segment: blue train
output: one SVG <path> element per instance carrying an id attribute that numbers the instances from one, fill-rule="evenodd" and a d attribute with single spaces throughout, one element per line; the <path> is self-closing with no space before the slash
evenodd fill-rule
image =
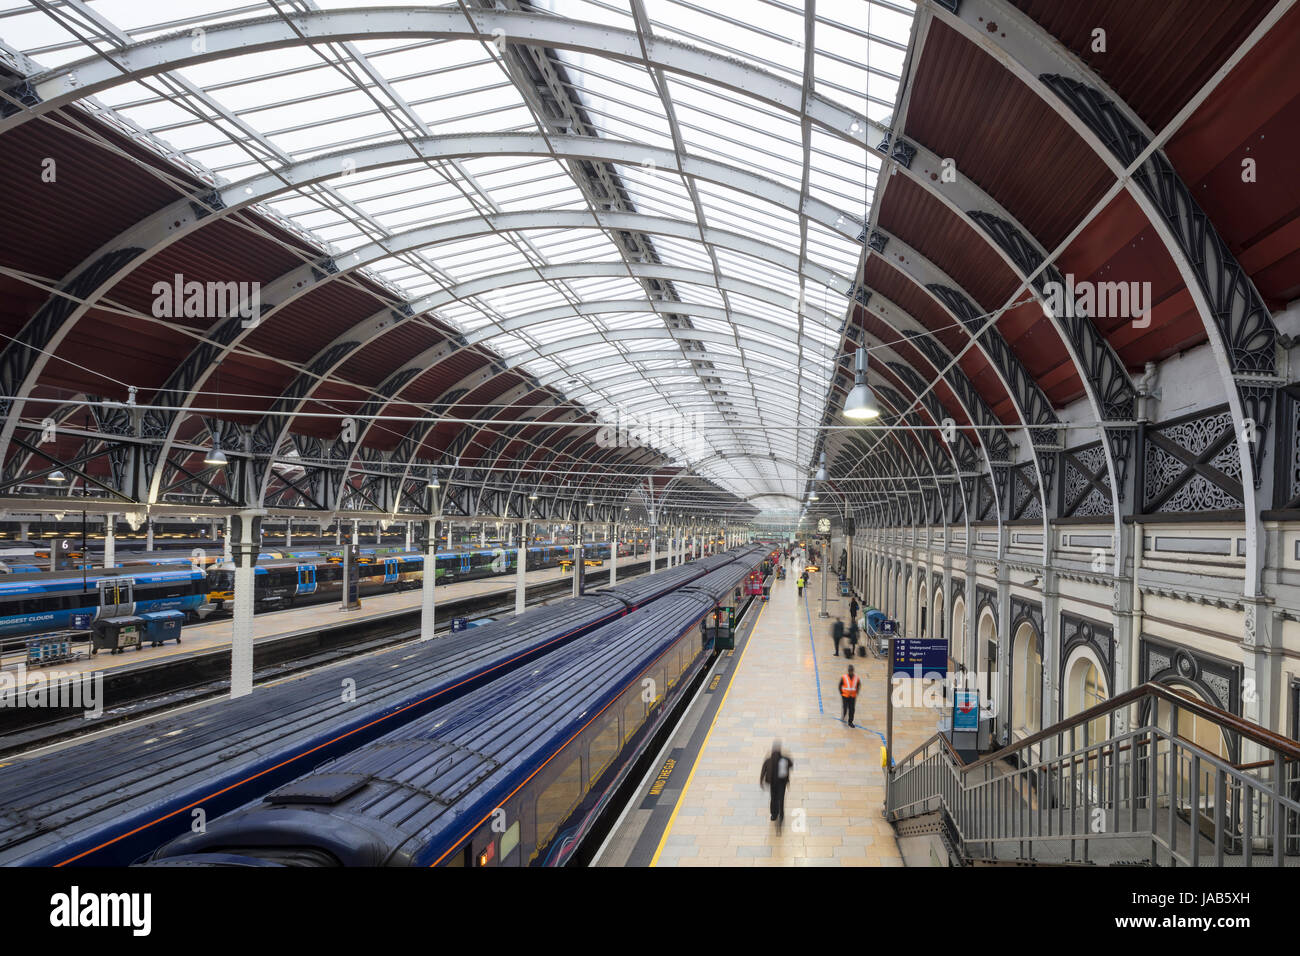
<path id="1" fill-rule="evenodd" d="M 673 593 L 547 656 L 545 667 L 491 683 L 329 763 L 210 825 L 204 833 L 184 835 L 159 849 L 152 860 L 159 865 L 302 866 L 404 865 L 481 866 L 563 865 L 709 656 L 709 629 L 721 607 L 739 605 L 745 579 L 768 555 L 766 548 L 750 548 L 736 561 L 676 589 Z"/>
<path id="2" fill-rule="evenodd" d="M 343 578 L 339 552 L 309 554 L 291 552 L 259 562 L 254 575 L 254 611 L 341 599 Z M 379 552 L 362 550 L 358 563 L 360 595 L 418 587 L 422 584 L 426 555 L 418 552 Z M 435 583 L 442 584 L 517 572 L 518 548 L 482 548 L 437 553 Z M 229 562 L 209 568 L 209 603 L 219 611 L 233 602 L 235 569 Z M 542 545 L 527 548 L 527 571 L 559 566 L 574 559 L 574 545 Z M 610 556 L 609 542 L 590 542 L 583 545 L 584 560 L 588 565 L 602 562 Z"/>
<path id="3" fill-rule="evenodd" d="M 88 572 L 42 572 L 7 575 L 0 579 L 0 638 L 14 638 L 60 629 L 88 629 L 95 620 L 155 611 L 178 610 L 192 617 L 203 617 L 213 609 L 208 602 L 205 574 L 198 569 L 182 568 L 100 569 Z"/>
<path id="4" fill-rule="evenodd" d="M 327 668 L 260 689 L 250 695 L 173 716 L 162 733 L 156 721 L 0 767 L 0 865 L 123 865 L 138 861 L 191 828 L 198 814 L 211 821 L 378 737 L 507 674 L 524 672 L 526 666 L 640 608 L 649 607 L 717 568 L 736 562 L 741 553 L 730 552 L 695 561 L 654 575 L 642 575 L 616 587 L 528 610 L 520 615 L 430 641 L 398 646 L 350 661 L 346 677 L 356 693 L 341 696 L 339 672 Z"/>

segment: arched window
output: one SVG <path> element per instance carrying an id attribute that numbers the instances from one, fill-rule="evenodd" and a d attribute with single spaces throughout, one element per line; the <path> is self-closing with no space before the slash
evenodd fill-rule
<path id="1" fill-rule="evenodd" d="M 917 635 L 922 638 L 927 637 L 928 617 L 928 599 L 924 572 L 918 572 L 919 575 L 916 606 L 917 610 Z"/>
<path id="2" fill-rule="evenodd" d="M 986 706 L 992 706 L 996 703 L 999 693 L 998 674 L 998 650 L 996 626 L 992 611 L 986 606 L 982 610 L 979 620 L 979 651 L 982 655 L 982 659 L 976 662 L 977 669 L 983 670 L 985 676 L 986 700 L 981 702 Z"/>
<path id="3" fill-rule="evenodd" d="M 1179 708 L 1176 728 L 1172 728 L 1173 704 L 1158 700 L 1156 717 L 1158 726 L 1175 733 L 1180 738 L 1229 763 L 1233 763 L 1231 745 L 1217 724 L 1187 709 Z M 1208 816 L 1213 812 L 1216 781 L 1215 767 L 1202 762 L 1197 789 L 1199 796 L 1197 804 L 1202 814 Z M 1190 808 L 1193 776 L 1190 759 L 1178 760 L 1178 773 L 1171 799 L 1185 811 Z M 1186 699 L 1214 705 L 1198 690 L 1184 686 L 1170 685 L 1169 690 Z M 1158 764 L 1159 792 L 1168 793 L 1169 760 L 1165 759 Z"/>
<path id="4" fill-rule="evenodd" d="M 952 614 L 952 625 L 950 633 L 949 652 L 951 661 L 954 667 L 964 667 L 968 654 L 968 626 L 964 597 L 959 596 L 954 599 Z"/>
<path id="5" fill-rule="evenodd" d="M 1109 699 L 1109 690 L 1103 667 L 1091 651 L 1084 648 L 1076 651 L 1067 667 L 1065 692 L 1066 706 L 1065 717 L 1071 717 Z M 1108 734 L 1109 722 L 1106 716 L 1100 716 L 1087 724 L 1087 741 L 1091 743 L 1105 739 Z M 1076 743 L 1082 747 L 1084 741 L 1082 735 L 1076 734 Z"/>
<path id="6" fill-rule="evenodd" d="M 1017 629 L 1012 644 L 1013 712 L 1017 730 L 1029 736 L 1041 729 L 1042 697 L 1042 658 L 1037 646 L 1037 636 L 1031 624 L 1025 621 Z"/>

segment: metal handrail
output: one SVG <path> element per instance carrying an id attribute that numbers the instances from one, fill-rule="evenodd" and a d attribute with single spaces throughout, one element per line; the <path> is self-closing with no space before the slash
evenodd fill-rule
<path id="1" fill-rule="evenodd" d="M 967 764 L 942 733 L 931 737 L 892 767 L 886 777 L 886 808 L 889 818 L 899 820 L 944 807 L 967 848 L 980 847 L 989 858 L 1035 859 L 1036 852 L 1087 863 L 1097 852 L 1173 865 L 1223 864 L 1230 860 L 1252 866 L 1268 859 L 1273 866 L 1300 865 L 1300 745 L 1220 709 L 1179 695 L 1163 685 L 1147 683 Z M 1269 759 L 1237 762 L 1207 750 L 1178 734 L 1179 714 L 1191 713 L 1266 750 Z M 1170 729 L 1163 729 L 1158 702 L 1168 702 Z M 1107 729 L 1095 735 L 1093 724 L 1104 717 Z M 1140 706 L 1135 720 L 1125 711 Z"/>
<path id="2" fill-rule="evenodd" d="M 1207 719 L 1247 738 L 1282 753 L 1292 760 L 1300 760 L 1300 744 L 1213 706 L 1175 693 L 1166 686 L 1153 682 L 1147 682 L 1116 697 L 1103 702 L 989 754 L 967 765 L 948 743 L 948 748 L 961 767 L 972 769 L 1003 759 L 1011 752 L 1029 747 L 1053 737 L 1073 727 L 1088 723 L 1148 696 L 1159 698 Z M 936 734 L 899 762 L 899 766 L 936 739 L 947 740 L 942 734 Z"/>

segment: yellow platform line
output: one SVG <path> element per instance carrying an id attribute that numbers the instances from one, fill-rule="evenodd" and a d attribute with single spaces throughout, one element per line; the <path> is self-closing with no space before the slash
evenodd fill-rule
<path id="1" fill-rule="evenodd" d="M 726 701 L 742 663 L 750 642 L 758 628 L 762 615 L 769 603 L 765 600 L 762 606 L 746 641 L 745 647 L 732 672 L 725 691 L 704 738 L 663 834 L 649 865 L 655 867 L 673 827 L 679 811 L 685 802 L 696 771 L 702 760 L 717 721 L 725 706 Z"/>

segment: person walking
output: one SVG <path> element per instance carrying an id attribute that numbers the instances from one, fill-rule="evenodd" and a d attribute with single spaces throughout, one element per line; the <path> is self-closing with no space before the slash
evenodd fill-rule
<path id="1" fill-rule="evenodd" d="M 776 823 L 779 832 L 784 819 L 784 802 L 793 762 L 788 756 L 782 753 L 780 740 L 773 741 L 771 752 L 763 764 L 760 773 L 760 786 L 770 790 L 770 819 Z"/>
<path id="2" fill-rule="evenodd" d="M 839 687 L 842 700 L 842 719 L 846 720 L 850 728 L 854 727 L 854 721 L 856 700 L 860 687 L 860 678 L 855 674 L 853 664 L 847 666 L 847 672 L 842 676 Z"/>
<path id="3" fill-rule="evenodd" d="M 796 582 L 798 595 L 801 599 L 803 597 L 803 593 L 806 580 L 806 574 L 801 573 Z"/>
<path id="4" fill-rule="evenodd" d="M 854 625 L 856 623 L 860 606 L 855 595 L 852 595 L 849 607 L 849 614 L 850 620 Z"/>
<path id="5" fill-rule="evenodd" d="M 856 616 L 849 621 L 847 633 L 847 638 L 849 645 L 847 656 L 851 658 L 857 656 L 857 646 L 859 639 L 859 629 Z"/>
<path id="6" fill-rule="evenodd" d="M 845 634 L 845 626 L 842 620 L 837 618 L 834 622 L 832 630 L 835 650 L 834 656 L 838 657 Z"/>

